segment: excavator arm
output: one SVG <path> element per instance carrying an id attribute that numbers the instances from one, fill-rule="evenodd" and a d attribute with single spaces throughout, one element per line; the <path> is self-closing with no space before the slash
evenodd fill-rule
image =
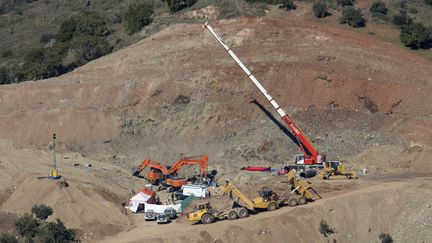
<path id="1" fill-rule="evenodd" d="M 146 178 L 150 181 L 155 181 L 163 178 L 165 176 L 164 175 L 168 174 L 168 170 L 162 165 L 157 162 L 150 160 L 144 160 L 138 167 L 132 168 L 132 175 L 135 176 L 139 176 L 139 175 L 144 169 L 149 168 L 150 168 L 150 170 L 147 174 Z"/>
<path id="2" fill-rule="evenodd" d="M 296 138 L 299 142 L 300 148 L 304 156 L 304 164 L 310 165 L 317 164 L 321 164 L 322 160 L 321 156 L 317 150 L 311 142 L 307 137 L 288 115 L 278 104 L 272 97 L 270 94 L 255 77 L 230 48 L 214 30 L 207 22 L 202 27 L 208 29 L 210 33 L 214 36 L 219 43 L 228 53 L 240 67 L 249 78 L 274 108 L 281 117 L 290 131 Z"/>
<path id="3" fill-rule="evenodd" d="M 199 165 L 200 169 L 200 174 L 202 175 L 206 173 L 207 173 L 208 167 L 208 155 L 204 155 L 203 157 L 199 159 L 195 158 L 184 158 L 178 161 L 169 169 L 168 174 L 172 175 L 173 176 L 177 175 L 177 174 L 183 166 L 190 165 Z"/>

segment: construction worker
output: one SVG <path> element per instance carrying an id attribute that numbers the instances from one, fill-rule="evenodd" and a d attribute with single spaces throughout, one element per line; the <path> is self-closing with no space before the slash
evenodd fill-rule
<path id="1" fill-rule="evenodd" d="M 170 193 L 169 197 L 171 201 L 172 204 L 175 204 L 175 195 L 173 191 L 172 193 Z"/>

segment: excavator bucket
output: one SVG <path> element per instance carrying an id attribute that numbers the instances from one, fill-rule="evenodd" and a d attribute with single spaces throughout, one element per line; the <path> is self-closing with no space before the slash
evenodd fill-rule
<path id="1" fill-rule="evenodd" d="M 133 167 L 131 170 L 132 174 L 132 176 L 139 176 L 140 172 L 140 171 L 137 167 Z"/>

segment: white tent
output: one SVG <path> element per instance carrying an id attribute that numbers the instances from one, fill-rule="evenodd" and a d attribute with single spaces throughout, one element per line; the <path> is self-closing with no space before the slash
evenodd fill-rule
<path id="1" fill-rule="evenodd" d="M 129 200 L 129 206 L 125 207 L 127 208 L 133 212 L 136 213 L 140 204 L 144 205 L 152 196 L 146 194 L 142 192 L 139 192 Z"/>

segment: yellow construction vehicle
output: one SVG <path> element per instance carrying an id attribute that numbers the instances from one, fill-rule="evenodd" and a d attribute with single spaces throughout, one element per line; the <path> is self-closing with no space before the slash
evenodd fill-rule
<path id="1" fill-rule="evenodd" d="M 250 211 L 254 212 L 258 209 L 262 209 L 271 211 L 277 209 L 280 203 L 278 195 L 271 190 L 272 189 L 265 188 L 259 191 L 259 197 L 251 200 L 229 181 L 225 181 L 225 184 L 219 188 L 228 199 L 223 208 L 216 210 L 208 203 L 198 204 L 194 212 L 188 214 L 188 220 L 197 222 L 200 221 L 204 224 L 212 223 L 217 219 L 219 220 L 224 219 L 235 220 L 235 219 L 248 217 Z"/>
<path id="2" fill-rule="evenodd" d="M 336 161 L 332 161 L 330 162 L 323 162 L 323 169 L 318 173 L 318 177 L 319 177 L 326 180 L 341 179 L 358 179 L 357 174 L 353 171 L 350 170 L 341 163 L 342 162 Z"/>
<path id="3" fill-rule="evenodd" d="M 216 220 L 224 219 L 226 218 L 230 220 L 234 220 L 238 218 L 244 218 L 248 216 L 250 212 L 246 208 L 242 207 L 235 207 L 233 202 L 226 204 L 222 209 L 216 210 L 211 206 L 209 202 L 199 204 L 195 206 L 195 211 L 186 215 L 189 221 L 200 222 L 206 224 L 212 223 Z"/>
<path id="4" fill-rule="evenodd" d="M 222 192 L 230 198 L 240 205 L 242 205 L 253 212 L 257 209 L 267 209 L 269 212 L 278 208 L 279 200 L 279 196 L 270 189 L 268 188 L 264 188 L 258 192 L 259 196 L 251 200 L 229 181 L 225 181 L 225 184 L 221 188 Z"/>
<path id="5" fill-rule="evenodd" d="M 294 170 L 292 170 L 287 174 L 288 178 L 288 182 L 291 186 L 291 190 L 295 192 L 298 196 L 297 200 L 297 204 L 303 205 L 310 201 L 313 201 L 321 198 L 317 191 L 313 188 L 312 184 L 308 181 L 304 180 L 297 176 Z M 287 199 L 286 203 L 291 206 L 296 206 L 294 200 Z"/>
<path id="6" fill-rule="evenodd" d="M 212 208 L 209 202 L 197 205 L 194 211 L 188 214 L 188 220 L 197 222 L 200 221 L 204 224 L 212 223 L 216 220 L 226 219 L 233 220 L 240 218 L 244 218 L 248 216 L 250 211 L 254 212 L 264 210 L 271 211 L 285 205 L 295 206 L 305 204 L 310 200 L 314 200 L 317 193 L 310 193 L 311 185 L 309 184 L 305 185 L 303 181 L 301 181 L 295 177 L 293 177 L 291 185 L 295 188 L 287 190 L 280 198 L 271 188 L 264 188 L 259 191 L 259 196 L 251 200 L 235 186 L 229 181 L 225 181 L 225 184 L 219 188 L 228 199 L 223 208 L 217 209 Z"/>

